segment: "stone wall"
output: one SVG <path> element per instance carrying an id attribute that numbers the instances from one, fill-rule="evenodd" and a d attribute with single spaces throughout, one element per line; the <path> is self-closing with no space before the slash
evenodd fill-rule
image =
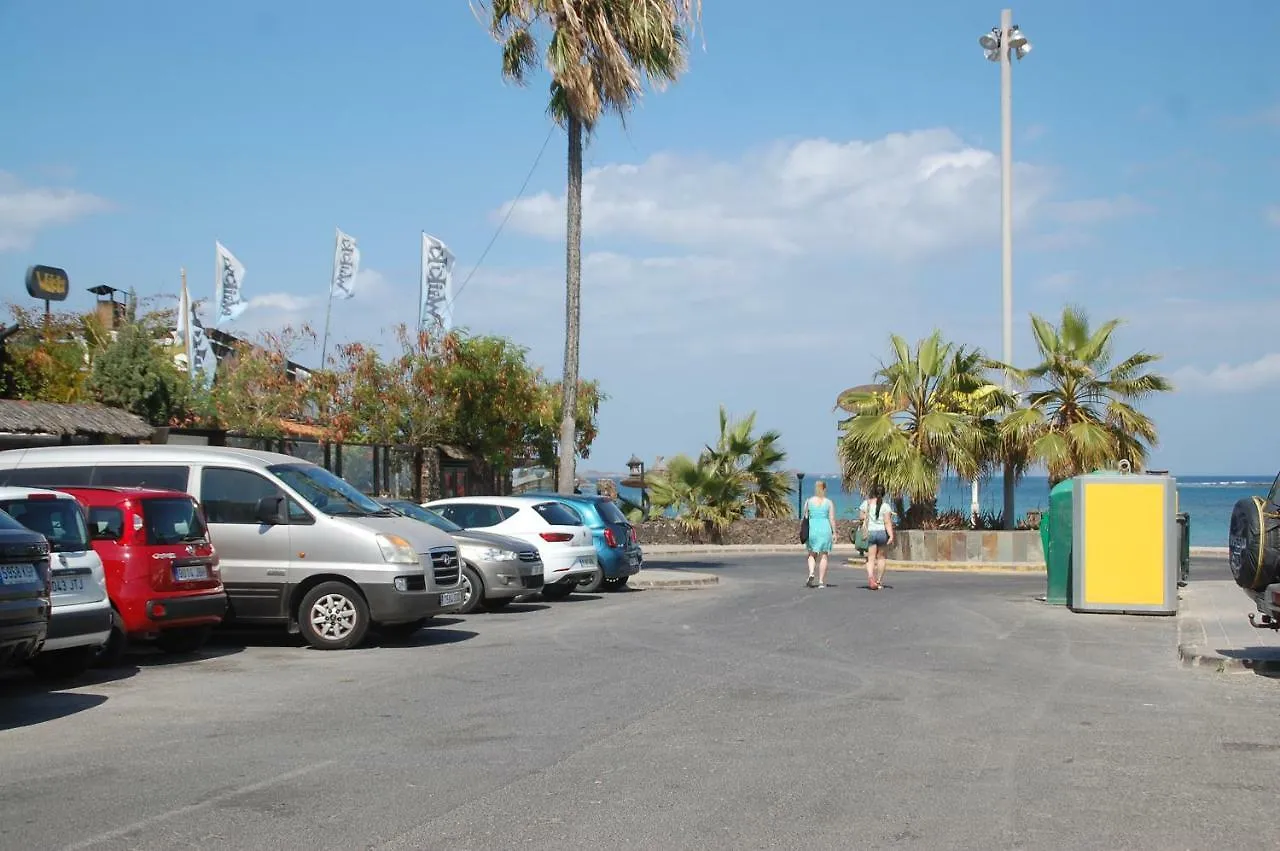
<path id="1" fill-rule="evenodd" d="M 892 560 L 924 562 L 1018 563 L 1044 563 L 1044 558 L 1039 531 L 908 530 L 897 532 L 894 546 L 887 553 Z M 731 545 L 798 545 L 799 520 L 785 519 L 746 519 L 735 522 L 720 543 Z M 717 543 L 706 539 L 695 541 L 673 520 L 641 522 L 636 528 L 638 539 L 642 545 L 678 545 L 694 543 Z M 851 520 L 837 520 L 836 544 L 849 545 L 854 524 Z"/>
<path id="2" fill-rule="evenodd" d="M 799 545 L 799 520 L 795 518 L 774 519 L 745 519 L 737 521 L 731 526 L 723 540 L 718 543 L 733 545 L 767 544 L 774 545 Z M 694 541 L 675 521 L 669 520 L 645 521 L 635 527 L 640 544 L 673 545 L 696 543 L 717 543 L 708 539 Z M 853 522 L 845 520 L 836 520 L 836 543 L 849 544 Z"/>

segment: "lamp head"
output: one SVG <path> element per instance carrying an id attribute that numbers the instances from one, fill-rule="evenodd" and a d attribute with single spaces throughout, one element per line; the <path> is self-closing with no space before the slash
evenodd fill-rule
<path id="1" fill-rule="evenodd" d="M 985 33 L 978 39 L 979 43 L 985 50 L 990 51 L 998 49 L 1000 42 L 1000 32 L 998 28 L 993 28 L 989 33 Z"/>

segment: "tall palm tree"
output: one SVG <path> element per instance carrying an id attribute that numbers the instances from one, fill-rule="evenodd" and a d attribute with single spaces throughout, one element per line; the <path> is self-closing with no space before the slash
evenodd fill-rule
<path id="1" fill-rule="evenodd" d="M 943 472 L 950 471 L 966 478 L 976 478 L 990 461 L 992 426 L 985 422 L 990 412 L 1010 403 L 1007 393 L 986 378 L 990 364 L 980 351 L 945 342 L 938 330 L 912 347 L 900 336 L 892 336 L 893 359 L 875 373 L 880 383 L 854 388 L 842 394 L 837 405 L 853 415 L 842 422 L 838 448 L 845 486 L 865 491 L 879 484 L 893 497 L 907 497 L 927 513 L 934 509 Z"/>
<path id="2" fill-rule="evenodd" d="M 1139 352 L 1115 363 L 1112 338 L 1121 321 L 1112 319 L 1094 330 L 1084 310 L 1067 306 L 1058 325 L 1033 315 L 1031 324 L 1042 362 L 1031 369 L 1013 371 L 1018 378 L 1033 385 L 1025 407 L 1010 414 L 1001 424 L 1001 435 L 1008 447 L 1024 455 L 1028 462 L 1046 465 L 1051 486 L 1073 476 L 1104 468 L 1126 458 L 1139 470 L 1145 465 L 1149 449 L 1158 442 L 1156 424 L 1138 410 L 1137 404 L 1153 394 L 1173 390 L 1171 382 L 1146 368 L 1160 359 L 1159 355 Z"/>
<path id="3" fill-rule="evenodd" d="M 575 417 L 579 370 L 582 212 L 583 144 L 603 114 L 611 111 L 624 120 L 642 94 L 645 82 L 659 89 L 676 80 L 687 64 L 686 33 L 700 21 L 702 0 L 475 0 L 489 11 L 488 30 L 502 46 L 502 71 L 505 78 L 522 85 L 540 64 L 535 29 L 548 33 L 544 63 L 551 76 L 549 114 L 567 131 L 568 143 L 566 258 L 566 332 L 558 490 L 571 494 L 575 483 Z"/>

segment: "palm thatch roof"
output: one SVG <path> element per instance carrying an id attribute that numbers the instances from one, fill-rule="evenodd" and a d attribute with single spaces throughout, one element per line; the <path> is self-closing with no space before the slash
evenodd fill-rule
<path id="1" fill-rule="evenodd" d="M 112 436 L 127 439 L 146 439 L 153 435 L 154 429 L 142 419 L 126 411 L 95 404 L 67 404 L 13 400 L 0 400 L 0 432 L 23 434 L 47 434 L 63 436 Z"/>

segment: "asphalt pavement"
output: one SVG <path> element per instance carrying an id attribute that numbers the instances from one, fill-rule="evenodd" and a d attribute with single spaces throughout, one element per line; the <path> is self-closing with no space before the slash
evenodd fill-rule
<path id="1" fill-rule="evenodd" d="M 225 637 L 194 661 L 142 655 L 114 676 L 51 692 L 13 674 L 0 679 L 0 849 L 175 849 L 800 848 L 1163 849 L 1256 846 L 1273 809 L 1280 758 L 1276 682 L 1262 675 L 1204 676 L 1179 664 L 1174 618 L 1076 614 L 1039 603 L 1043 576 L 912 572 L 889 576 L 889 590 L 870 592 L 860 569 L 834 565 L 827 589 L 806 589 L 801 559 L 729 556 L 718 559 L 673 558 L 663 567 L 720 576 L 720 583 L 686 591 L 649 590 L 573 597 L 564 603 L 517 605 L 501 613 L 443 619 L 408 643 L 324 654 L 274 633 Z"/>

